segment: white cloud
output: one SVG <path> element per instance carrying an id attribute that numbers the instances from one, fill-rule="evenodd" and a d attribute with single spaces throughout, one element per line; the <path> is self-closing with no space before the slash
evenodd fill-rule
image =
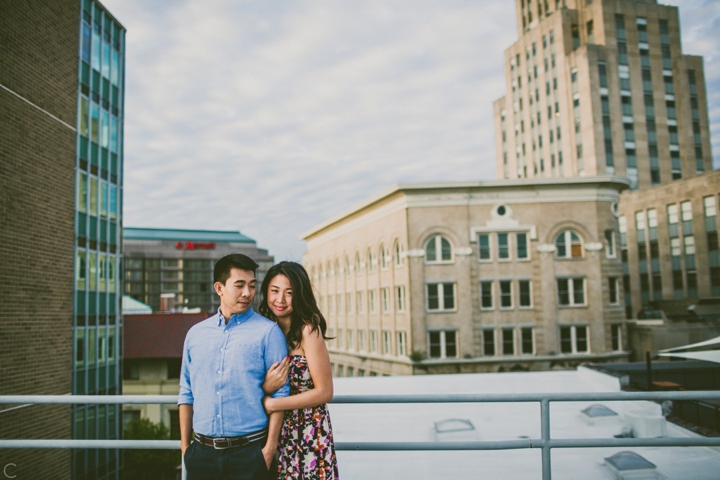
<path id="1" fill-rule="evenodd" d="M 453 0 L 315 1 L 311 2 L 215 0 L 211 2 L 183 1 L 104 0 L 105 4 L 127 28 L 125 148 L 125 225 L 178 228 L 237 229 L 252 237 L 278 259 L 299 259 L 306 246 L 296 236 L 320 222 L 395 182 L 495 178 L 492 102 L 504 94 L 503 51 L 516 40 L 515 12 L 508 0 L 477 1 Z M 705 55 L 716 153 L 720 147 L 716 125 L 720 125 L 720 73 L 717 36 L 719 1 L 684 0 L 680 3 L 685 52 Z"/>

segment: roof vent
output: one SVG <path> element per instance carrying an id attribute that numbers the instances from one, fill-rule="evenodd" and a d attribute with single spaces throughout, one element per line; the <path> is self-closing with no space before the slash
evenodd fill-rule
<path id="1" fill-rule="evenodd" d="M 616 412 L 601 404 L 594 404 L 581 411 L 582 418 L 590 425 L 594 425 L 618 422 L 619 417 Z"/>
<path id="2" fill-rule="evenodd" d="M 478 440 L 477 433 L 473 424 L 470 420 L 464 419 L 448 419 L 443 421 L 435 422 L 434 425 L 435 433 L 437 441 L 471 441 Z"/>
<path id="3" fill-rule="evenodd" d="M 643 457 L 631 451 L 622 451 L 610 457 L 605 458 L 605 463 L 611 471 L 616 479 L 621 480 L 657 480 L 658 478 L 656 465 L 650 462 Z"/>

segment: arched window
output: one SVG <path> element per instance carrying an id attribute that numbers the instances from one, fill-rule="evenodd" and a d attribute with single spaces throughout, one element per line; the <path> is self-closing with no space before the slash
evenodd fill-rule
<path id="1" fill-rule="evenodd" d="M 385 247 L 383 243 L 380 248 L 380 261 L 381 269 L 384 269 L 383 270 L 388 268 L 387 255 L 386 247 Z"/>
<path id="2" fill-rule="evenodd" d="M 555 256 L 558 258 L 581 258 L 583 255 L 583 248 L 580 236 L 573 231 L 567 230 L 558 235 L 555 242 L 556 250 Z"/>
<path id="3" fill-rule="evenodd" d="M 404 252 L 402 243 L 398 240 L 395 245 L 394 259 L 396 267 L 397 266 L 402 266 L 404 263 Z"/>
<path id="4" fill-rule="evenodd" d="M 338 278 L 341 278 L 341 271 L 339 259 L 336 259 L 335 262 L 334 271 Z"/>
<path id="5" fill-rule="evenodd" d="M 445 237 L 438 235 L 434 235 L 425 243 L 425 259 L 426 263 L 433 263 L 452 262 L 452 248 L 450 242 Z"/>
<path id="6" fill-rule="evenodd" d="M 329 279 L 333 278 L 334 274 L 332 266 L 332 264 L 330 261 L 327 263 L 327 267 L 326 270 L 328 279 Z"/>
<path id="7" fill-rule="evenodd" d="M 351 266 L 351 262 L 350 257 L 346 255 L 345 260 L 345 264 L 346 276 L 350 276 L 351 274 L 352 269 Z"/>
<path id="8" fill-rule="evenodd" d="M 316 269 L 314 265 L 312 268 L 311 266 L 311 277 L 313 282 L 316 283 L 317 283 Z"/>
<path id="9" fill-rule="evenodd" d="M 318 264 L 318 277 L 320 282 L 322 282 L 324 279 L 323 271 L 323 267 L 321 263 L 319 266 Z"/>
<path id="10" fill-rule="evenodd" d="M 375 260 L 376 260 L 373 252 L 372 249 L 368 249 L 367 256 L 368 273 L 369 272 L 373 272 L 375 269 Z"/>
<path id="11" fill-rule="evenodd" d="M 355 260 L 356 267 L 356 271 L 357 275 L 361 275 L 363 272 L 363 266 L 362 259 L 359 253 L 356 253 Z"/>

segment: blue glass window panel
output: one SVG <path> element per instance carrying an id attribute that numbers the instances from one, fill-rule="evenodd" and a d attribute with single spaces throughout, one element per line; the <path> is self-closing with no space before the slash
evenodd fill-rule
<path id="1" fill-rule="evenodd" d="M 100 35 L 96 32 L 92 32 L 92 57 L 91 62 L 92 68 L 99 71 L 100 69 L 100 60 L 101 47 L 100 49 L 101 42 Z"/>
<path id="2" fill-rule="evenodd" d="M 83 22 L 82 27 L 82 59 L 90 64 L 91 54 L 91 30 L 89 25 Z"/>

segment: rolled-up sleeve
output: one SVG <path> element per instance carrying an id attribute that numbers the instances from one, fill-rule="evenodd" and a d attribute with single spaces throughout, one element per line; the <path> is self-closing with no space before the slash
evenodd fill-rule
<path id="1" fill-rule="evenodd" d="M 284 335 L 278 325 L 273 325 L 267 337 L 265 355 L 265 371 L 267 371 L 273 363 L 282 361 L 288 354 L 285 336 Z M 284 397 L 289 396 L 290 392 L 289 380 L 287 380 L 284 386 L 283 386 L 270 396 L 274 398 Z"/>
<path id="2" fill-rule="evenodd" d="M 194 398 L 192 392 L 192 388 L 189 367 L 191 360 L 188 346 L 191 333 L 187 333 L 183 347 L 181 372 L 180 375 L 180 386 L 178 398 L 178 405 L 185 404 L 194 404 Z"/>

